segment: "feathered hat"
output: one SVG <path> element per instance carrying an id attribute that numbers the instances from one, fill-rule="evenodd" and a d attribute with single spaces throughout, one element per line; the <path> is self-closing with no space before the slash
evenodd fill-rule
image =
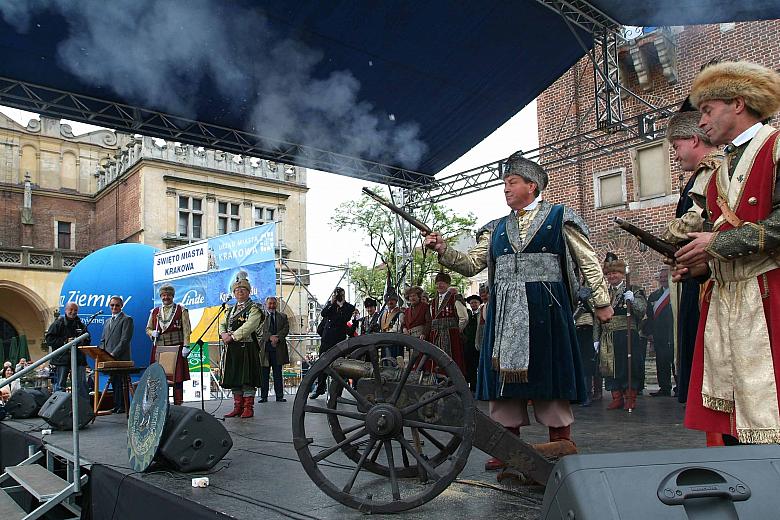
<path id="1" fill-rule="evenodd" d="M 603 271 L 605 275 L 611 272 L 619 272 L 625 274 L 626 263 L 622 260 L 618 258 L 616 254 L 612 252 L 607 252 L 603 265 Z"/>
<path id="2" fill-rule="evenodd" d="M 711 100 L 730 100 L 742 96 L 746 105 L 756 113 L 762 120 L 772 116 L 780 110 L 780 74 L 773 70 L 755 63 L 744 61 L 726 61 L 704 68 L 694 79 L 691 90 L 691 104 L 698 109 L 702 103 Z"/>
<path id="3" fill-rule="evenodd" d="M 234 282 L 231 287 L 231 290 L 234 291 L 238 288 L 243 288 L 247 290 L 247 291 L 251 291 L 251 287 L 250 283 L 248 279 L 248 274 L 244 271 L 239 271 Z"/>

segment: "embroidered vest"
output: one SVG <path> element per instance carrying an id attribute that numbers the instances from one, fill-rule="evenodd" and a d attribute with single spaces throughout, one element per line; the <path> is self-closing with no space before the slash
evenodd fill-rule
<path id="1" fill-rule="evenodd" d="M 184 340 L 182 321 L 182 308 L 180 304 L 175 304 L 175 308 L 173 316 L 167 326 L 161 321 L 161 307 L 157 307 L 152 311 L 153 325 L 154 329 L 160 332 L 157 341 L 157 345 L 162 346 L 175 346 L 182 345 Z"/>

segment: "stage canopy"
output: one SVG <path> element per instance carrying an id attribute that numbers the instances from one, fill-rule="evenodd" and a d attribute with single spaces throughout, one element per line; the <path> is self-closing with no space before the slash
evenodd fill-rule
<path id="1" fill-rule="evenodd" d="M 423 184 L 519 111 L 583 56 L 593 37 L 587 31 L 595 26 L 685 24 L 780 18 L 780 2 L 769 0 L 742 2 L 714 0 L 590 0 L 482 0 L 478 1 L 348 0 L 263 0 L 111 0 L 2 0 L 0 10 L 0 103 L 42 114 L 280 161 L 401 186 Z"/>

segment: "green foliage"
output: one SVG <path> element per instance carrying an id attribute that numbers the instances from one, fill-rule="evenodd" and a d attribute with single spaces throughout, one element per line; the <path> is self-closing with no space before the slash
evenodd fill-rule
<path id="1" fill-rule="evenodd" d="M 356 262 L 352 264 L 351 279 L 362 299 L 368 295 L 379 299 L 383 295 L 388 269 L 394 276 L 398 269 L 398 263 L 404 261 L 400 256 L 404 239 L 412 253 L 413 260 L 411 266 L 407 268 L 407 283 L 421 286 L 428 293 L 436 289 L 432 279 L 440 267 L 435 253 L 423 250 L 421 236 L 415 228 L 400 237 L 395 214 L 364 194 L 359 199 L 343 203 L 337 208 L 331 225 L 336 229 L 349 231 L 362 239 L 364 243 L 372 248 L 376 254 L 375 266 L 366 266 Z M 465 216 L 457 216 L 452 210 L 434 204 L 426 208 L 415 211 L 415 216 L 437 231 L 449 242 L 466 233 L 470 233 L 476 222 L 476 217 L 470 213 Z M 464 291 L 466 284 L 465 277 L 452 272 L 453 285 Z M 387 199 L 391 200 L 386 190 L 377 192 Z M 404 291 L 402 286 L 398 292 Z"/>

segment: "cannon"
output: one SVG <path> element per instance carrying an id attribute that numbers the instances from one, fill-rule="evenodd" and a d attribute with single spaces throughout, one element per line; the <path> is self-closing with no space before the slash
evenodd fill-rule
<path id="1" fill-rule="evenodd" d="M 382 333 L 349 338 L 334 346 L 317 361 L 302 380 L 294 402 L 292 418 L 293 444 L 304 470 L 322 491 L 340 503 L 365 513 L 395 513 L 415 508 L 435 498 L 455 480 L 466 464 L 472 446 L 506 462 L 508 468 L 542 484 L 547 482 L 554 462 L 476 408 L 471 392 L 459 368 L 447 354 L 432 344 L 409 335 Z M 308 391 L 319 376 L 331 377 L 325 402 L 310 399 Z M 324 431 L 322 415 L 329 429 Z"/>

